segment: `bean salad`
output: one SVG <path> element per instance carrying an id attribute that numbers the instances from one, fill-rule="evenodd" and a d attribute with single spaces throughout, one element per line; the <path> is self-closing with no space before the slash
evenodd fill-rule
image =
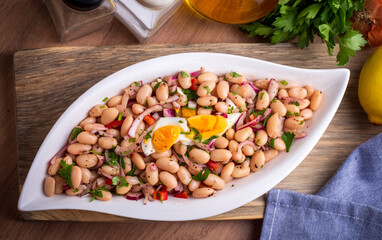
<path id="1" fill-rule="evenodd" d="M 47 197 L 63 193 L 69 196 L 88 197 L 91 201 L 96 200 L 107 201 L 118 195 L 130 200 L 143 199 L 144 205 L 149 201 L 165 201 L 170 196 L 178 198 L 204 198 L 212 196 L 236 178 L 242 178 L 261 170 L 265 164 L 273 159 L 281 152 L 289 152 L 294 140 L 306 137 L 305 126 L 319 107 L 323 97 L 323 92 L 310 86 L 301 86 L 289 80 L 263 79 L 250 80 L 239 73 L 232 71 L 220 76 L 203 68 L 194 72 L 181 71 L 175 76 L 160 77 L 145 85 L 140 81 L 133 82 L 121 91 L 118 96 L 100 98 L 100 103 L 90 109 L 87 116 L 71 132 L 66 145 L 50 160 L 43 186 L 43 191 Z"/>

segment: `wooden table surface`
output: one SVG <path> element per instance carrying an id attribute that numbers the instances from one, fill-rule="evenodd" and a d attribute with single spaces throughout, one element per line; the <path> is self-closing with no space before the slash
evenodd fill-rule
<path id="1" fill-rule="evenodd" d="M 1 81 L 0 90 L 0 106 L 2 110 L 0 117 L 0 152 L 1 156 L 0 181 L 3 190 L 0 196 L 0 239 L 49 239 L 54 238 L 93 239 L 106 236 L 110 239 L 161 239 L 165 238 L 172 239 L 255 239 L 259 238 L 262 224 L 262 220 L 208 221 L 177 222 L 173 223 L 163 222 L 109 223 L 53 222 L 20 221 L 17 208 L 18 194 L 15 113 L 13 63 L 12 56 L 17 50 L 38 48 L 68 46 L 106 46 L 139 44 L 123 25 L 115 20 L 111 27 L 67 43 L 59 43 L 53 25 L 46 9 L 41 0 L 3 0 L 0 10 L 0 77 Z M 151 38 L 145 44 L 165 44 L 179 43 L 183 44 L 198 43 L 235 43 L 260 42 L 264 40 L 249 38 L 235 26 L 220 24 L 204 20 L 190 11 L 184 4 L 179 11 Z"/>

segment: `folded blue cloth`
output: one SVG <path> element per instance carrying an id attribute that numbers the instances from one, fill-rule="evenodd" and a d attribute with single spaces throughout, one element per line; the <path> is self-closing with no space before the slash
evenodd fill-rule
<path id="1" fill-rule="evenodd" d="M 268 200 L 264 217 L 261 239 L 267 240 L 276 239 L 328 239 L 332 240 L 336 239 L 382 239 L 382 134 L 380 134 L 356 148 L 348 157 L 337 172 L 319 192 L 315 195 L 302 194 L 286 190 L 272 189 L 268 194 Z"/>

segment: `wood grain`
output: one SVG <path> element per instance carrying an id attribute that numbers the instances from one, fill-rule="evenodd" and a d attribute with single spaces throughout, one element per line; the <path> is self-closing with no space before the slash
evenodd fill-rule
<path id="1" fill-rule="evenodd" d="M 51 127 L 65 109 L 79 96 L 91 86 L 110 74 L 129 65 L 148 59 L 169 54 L 184 52 L 215 52 L 235 54 L 261 59 L 297 67 L 314 68 L 335 68 L 334 60 L 327 57 L 326 47 L 322 44 L 314 44 L 302 54 L 293 44 L 280 44 L 272 47 L 266 44 L 194 44 L 192 45 L 170 45 L 95 47 L 76 47 L 52 48 L 22 51 L 15 54 L 14 59 L 15 65 L 16 101 L 18 141 L 19 174 L 20 184 L 23 183 L 31 163 L 40 145 Z M 332 122 L 319 142 L 303 163 L 276 187 L 306 193 L 316 193 L 333 174 L 351 151 L 359 144 L 381 131 L 382 127 L 374 127 L 369 123 L 365 114 L 359 104 L 357 94 L 357 80 L 362 64 L 372 50 L 368 49 L 358 53 L 358 61 L 350 63 L 347 67 L 351 70 L 351 77 L 346 94 Z M 22 213 L 22 218 L 30 220 L 66 220 L 87 221 L 91 219 L 98 221 L 125 221 L 129 219 L 105 214 L 83 211 L 70 211 L 57 210 Z M 209 218 L 209 220 L 250 219 L 262 218 L 264 210 L 265 196 L 262 197 L 230 212 Z"/>

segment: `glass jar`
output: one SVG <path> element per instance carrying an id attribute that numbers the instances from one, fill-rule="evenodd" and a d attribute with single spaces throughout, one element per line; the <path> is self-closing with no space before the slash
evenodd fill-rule
<path id="1" fill-rule="evenodd" d="M 140 42 L 144 42 L 158 30 L 176 11 L 180 6 L 184 0 L 116 0 L 115 3 L 117 7 L 117 11 L 116 16 L 120 22 L 124 24 L 129 30 Z"/>
<path id="2" fill-rule="evenodd" d="M 110 25 L 116 10 L 114 3 L 110 0 L 43 0 L 44 3 L 49 11 L 55 27 L 61 41 L 68 41 L 85 35 L 94 32 Z"/>

